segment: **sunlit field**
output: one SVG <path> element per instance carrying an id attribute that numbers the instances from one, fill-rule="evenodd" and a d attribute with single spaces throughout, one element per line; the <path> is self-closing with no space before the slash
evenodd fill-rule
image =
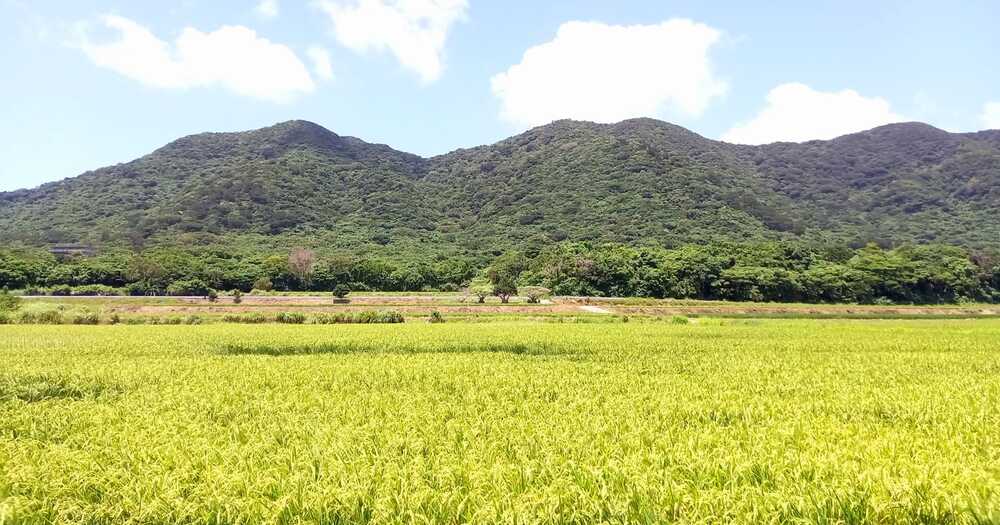
<path id="1" fill-rule="evenodd" d="M 1000 522 L 1000 320 L 765 320 L 667 320 L 646 322 L 562 323 L 517 322 L 374 325 L 0 326 L 0 523 L 662 523 L 993 523 Z"/>

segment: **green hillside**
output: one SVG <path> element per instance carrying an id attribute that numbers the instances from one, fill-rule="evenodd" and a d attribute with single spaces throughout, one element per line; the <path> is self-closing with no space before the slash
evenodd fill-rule
<path id="1" fill-rule="evenodd" d="M 245 133 L 210 133 L 183 138 L 137 160 L 32 189 L 0 194 L 0 241 L 31 245 L 72 242 L 101 246 L 115 245 L 148 246 L 168 244 L 291 245 L 303 238 L 356 252 L 478 253 L 518 246 L 531 252 L 554 241 L 573 240 L 672 245 L 717 241 L 782 239 L 833 240 L 858 246 L 874 241 L 882 244 L 941 243 L 996 250 L 1000 243 L 1000 131 L 955 135 L 921 124 L 895 124 L 829 141 L 749 147 L 712 141 L 676 126 L 645 118 L 612 125 L 559 121 L 494 144 L 427 159 L 333 133 L 310 122 L 294 121 Z"/>

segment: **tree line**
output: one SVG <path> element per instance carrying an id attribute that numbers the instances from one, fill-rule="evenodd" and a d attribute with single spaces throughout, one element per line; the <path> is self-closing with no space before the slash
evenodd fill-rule
<path id="1" fill-rule="evenodd" d="M 38 249 L 0 249 L 0 287 L 31 293 L 62 295 L 128 294 L 133 295 L 204 295 L 210 290 L 353 291 L 457 291 L 465 288 L 478 295 L 488 292 L 505 299 L 518 293 L 519 287 L 545 288 L 557 295 L 592 296 L 623 296 L 688 299 L 836 303 L 905 303 L 928 304 L 975 301 L 1000 302 L 1000 258 L 943 245 L 919 245 L 885 249 L 872 244 L 855 250 L 844 246 L 812 246 L 796 242 L 725 243 L 672 247 L 562 242 L 526 254 L 517 251 L 495 252 L 481 256 L 438 256 L 425 260 L 323 253 L 308 248 L 258 255 L 234 255 L 222 249 L 155 248 L 137 252 L 118 250 L 93 256 L 57 257 Z"/>

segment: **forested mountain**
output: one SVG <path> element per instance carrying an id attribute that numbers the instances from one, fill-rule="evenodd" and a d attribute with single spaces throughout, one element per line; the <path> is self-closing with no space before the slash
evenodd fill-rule
<path id="1" fill-rule="evenodd" d="M 0 194 L 0 241 L 37 245 L 70 242 L 94 245 L 231 244 L 294 244 L 304 238 L 360 253 L 371 251 L 469 253 L 516 247 L 531 250 L 563 239 L 670 245 L 728 240 L 796 238 L 852 244 L 946 243 L 987 250 L 1000 250 L 1000 130 L 955 135 L 918 123 L 896 124 L 828 141 L 744 147 L 710 140 L 679 127 L 648 118 L 607 125 L 562 120 L 494 144 L 427 159 L 333 133 L 310 122 L 294 121 L 245 133 L 210 133 L 183 138 L 137 160 L 32 189 Z"/>

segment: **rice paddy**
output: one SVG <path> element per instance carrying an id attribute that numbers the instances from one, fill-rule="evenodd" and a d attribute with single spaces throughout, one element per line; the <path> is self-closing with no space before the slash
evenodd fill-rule
<path id="1" fill-rule="evenodd" d="M 58 326 L 0 325 L 0 523 L 665 523 L 1000 523 L 1000 320 L 696 320 L 690 323 L 655 322 L 555 323 L 524 322 L 307 325 Z"/>

